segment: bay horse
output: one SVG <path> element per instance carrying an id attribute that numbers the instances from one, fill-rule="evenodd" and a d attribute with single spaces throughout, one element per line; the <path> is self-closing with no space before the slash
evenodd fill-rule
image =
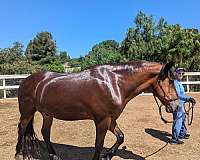
<path id="1" fill-rule="evenodd" d="M 21 84 L 18 91 L 18 97 L 20 117 L 18 128 L 18 141 L 17 141 L 15 158 L 18 159 L 26 157 L 30 157 L 29 152 L 24 149 L 30 150 L 31 143 L 35 140 L 34 136 L 33 121 L 35 112 L 38 111 L 42 114 L 43 122 L 41 132 L 49 153 L 49 159 L 54 160 L 60 160 L 52 146 L 50 139 L 50 132 L 53 118 L 69 121 L 90 119 L 94 121 L 96 128 L 95 152 L 93 158 L 93 160 L 105 159 L 110 160 L 115 154 L 118 148 L 124 141 L 124 134 L 120 129 L 116 121 L 129 101 L 136 96 L 147 89 L 150 88 L 155 96 L 166 106 L 170 106 L 177 98 L 175 88 L 172 82 L 172 73 L 173 64 L 170 62 L 166 64 L 144 61 L 131 61 L 126 63 L 116 64 L 98 65 L 78 73 L 64 74 L 49 72 L 41 72 L 35 73 L 26 78 Z M 102 157 L 100 154 L 103 148 L 104 140 L 106 134 L 109 129 L 116 137 L 116 142 Z"/>

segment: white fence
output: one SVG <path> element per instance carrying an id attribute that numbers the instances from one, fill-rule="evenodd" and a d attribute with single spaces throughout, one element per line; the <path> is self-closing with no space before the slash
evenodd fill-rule
<path id="1" fill-rule="evenodd" d="M 186 92 L 200 92 L 200 72 L 186 72 L 185 76 L 185 80 L 181 83 L 186 86 Z M 0 97 L 1 98 L 5 98 L 3 99 L 7 98 L 7 93 L 9 90 L 13 90 L 13 89 L 17 90 L 19 88 L 19 84 L 15 85 L 7 85 L 6 82 L 7 80 L 22 79 L 26 78 L 29 75 L 0 75 L 0 89 L 1 93 L 3 90 L 3 96 Z M 191 91 L 190 85 L 191 87 L 191 85 L 196 86 L 198 87 L 197 91 Z M 141 95 L 148 95 L 148 93 L 144 93 Z M 194 80 L 189 80 L 192 79 L 192 76 Z"/>
<path id="2" fill-rule="evenodd" d="M 27 77 L 29 75 L 25 74 L 27 75 L 0 75 L 0 83 L 1 81 L 0 87 L 0 91 L 4 90 L 3 91 L 3 97 L 4 99 L 8 97 L 6 95 L 6 91 L 14 89 L 18 89 L 19 88 L 19 84 L 17 85 L 6 85 L 6 80 L 17 79 L 23 79 Z"/>

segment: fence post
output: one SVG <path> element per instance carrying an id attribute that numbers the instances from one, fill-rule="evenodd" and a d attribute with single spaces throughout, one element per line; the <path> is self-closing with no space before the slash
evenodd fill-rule
<path id="1" fill-rule="evenodd" d="M 5 85 L 6 87 L 5 83 L 5 79 L 3 79 L 3 89 L 4 87 L 3 91 L 4 99 L 6 98 L 6 92 Z"/>
<path id="2" fill-rule="evenodd" d="M 190 92 L 189 84 L 187 84 L 187 92 Z M 186 76 L 186 81 L 189 82 L 189 75 Z"/>

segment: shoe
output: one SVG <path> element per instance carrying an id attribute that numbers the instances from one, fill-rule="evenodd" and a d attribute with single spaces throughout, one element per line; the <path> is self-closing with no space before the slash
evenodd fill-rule
<path id="1" fill-rule="evenodd" d="M 181 139 L 189 139 L 190 135 L 191 134 L 186 134 L 182 137 L 178 137 Z"/>
<path id="2" fill-rule="evenodd" d="M 189 139 L 190 135 L 191 134 L 184 134 L 186 135 L 182 138 L 185 139 Z"/>
<path id="3" fill-rule="evenodd" d="M 170 140 L 169 144 L 170 143 L 172 145 L 176 145 L 183 144 L 185 142 L 178 140 L 174 141 L 176 140 Z"/>

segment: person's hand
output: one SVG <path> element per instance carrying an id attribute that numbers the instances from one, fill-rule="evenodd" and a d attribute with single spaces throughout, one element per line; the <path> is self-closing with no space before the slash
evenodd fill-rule
<path id="1" fill-rule="evenodd" d="M 196 104 L 196 100 L 195 99 L 191 97 L 189 100 L 191 103 Z"/>

